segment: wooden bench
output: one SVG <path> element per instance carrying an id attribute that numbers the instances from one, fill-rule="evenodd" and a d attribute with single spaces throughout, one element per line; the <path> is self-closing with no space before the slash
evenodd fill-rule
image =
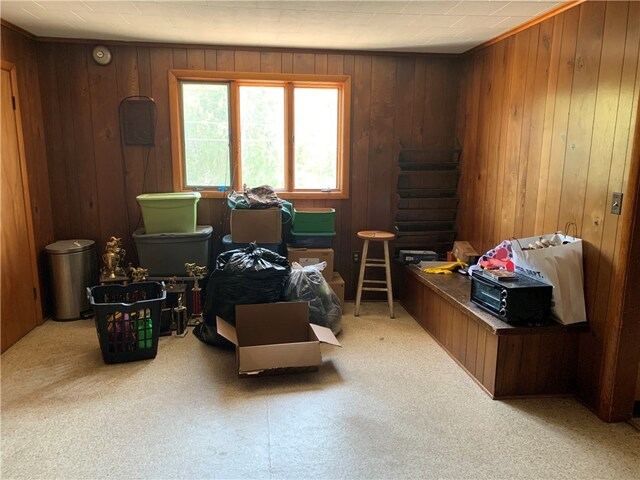
<path id="1" fill-rule="evenodd" d="M 566 326 L 558 323 L 538 327 L 516 326 L 505 323 L 470 302 L 470 278 L 457 273 L 450 275 L 424 273 L 416 265 L 403 266 L 401 290 L 401 300 L 405 308 L 414 318 L 493 399 L 526 396 L 575 394 L 579 336 L 589 330 L 587 324 Z"/>

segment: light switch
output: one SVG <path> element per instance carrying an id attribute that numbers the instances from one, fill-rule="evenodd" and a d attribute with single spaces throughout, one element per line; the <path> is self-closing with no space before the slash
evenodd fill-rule
<path id="1" fill-rule="evenodd" d="M 614 192 L 612 196 L 611 213 L 613 214 L 620 215 L 621 211 L 621 207 L 623 194 L 620 192 Z"/>

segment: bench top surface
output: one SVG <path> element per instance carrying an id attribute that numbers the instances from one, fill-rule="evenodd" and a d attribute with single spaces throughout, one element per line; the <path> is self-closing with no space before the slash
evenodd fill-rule
<path id="1" fill-rule="evenodd" d="M 423 284 L 457 308 L 480 321 L 488 330 L 497 335 L 545 334 L 564 333 L 582 333 L 588 331 L 588 323 L 565 325 L 555 322 L 541 326 L 512 325 L 502 321 L 471 302 L 470 298 L 471 282 L 470 277 L 458 273 L 448 274 L 430 274 L 423 272 L 417 265 L 407 265 L 407 269 L 410 274 Z"/>

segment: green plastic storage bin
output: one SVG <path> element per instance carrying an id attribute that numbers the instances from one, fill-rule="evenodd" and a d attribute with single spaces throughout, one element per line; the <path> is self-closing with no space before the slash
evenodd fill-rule
<path id="1" fill-rule="evenodd" d="M 147 234 L 170 233 L 192 233 L 196 231 L 197 208 L 197 203 L 201 196 L 199 192 L 179 192 L 175 193 L 167 193 L 143 194 L 136 197 L 142 211 L 145 231 Z"/>
<path id="2" fill-rule="evenodd" d="M 300 233 L 309 234 L 318 233 L 335 233 L 335 209 L 331 208 L 311 208 L 294 209 L 293 220 L 293 233 Z"/>

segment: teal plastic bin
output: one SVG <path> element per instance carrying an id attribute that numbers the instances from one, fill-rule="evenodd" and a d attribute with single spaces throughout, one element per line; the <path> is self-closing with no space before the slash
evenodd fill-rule
<path id="1" fill-rule="evenodd" d="M 290 245 L 294 247 L 307 248 L 332 248 L 333 239 L 337 232 L 321 233 L 311 233 L 307 232 L 301 233 L 291 232 L 291 241 Z"/>
<path id="2" fill-rule="evenodd" d="M 147 234 L 171 233 L 192 233 L 196 231 L 197 209 L 197 203 L 201 196 L 199 192 L 178 192 L 174 193 L 166 193 L 144 194 L 137 196 L 136 198 L 141 208 L 144 224 L 144 229 Z"/>

